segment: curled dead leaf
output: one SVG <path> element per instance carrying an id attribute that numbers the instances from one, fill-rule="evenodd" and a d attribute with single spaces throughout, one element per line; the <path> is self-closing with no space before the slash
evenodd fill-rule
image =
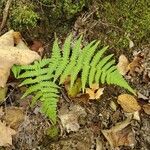
<path id="1" fill-rule="evenodd" d="M 102 130 L 102 132 L 105 137 L 108 141 L 111 147 L 114 148 L 118 147 L 119 146 L 132 146 L 132 148 L 135 144 L 135 136 L 131 126 L 130 127 L 130 123 L 131 119 L 129 118 L 128 117 L 125 121 L 118 123 L 113 127 L 111 129 L 107 130 Z"/>
<path id="2" fill-rule="evenodd" d="M 121 54 L 123 55 L 120 55 L 119 59 L 119 63 L 117 64 L 117 68 L 121 75 L 126 75 L 126 74 L 129 70 L 129 66 L 128 68 L 129 62 L 125 55 Z"/>
<path id="3" fill-rule="evenodd" d="M 36 60 L 39 60 L 41 58 L 36 52 L 32 51 L 29 49 L 27 49 L 27 46 L 19 46 L 22 45 L 23 45 L 24 42 L 18 36 L 18 34 L 14 35 L 12 34 L 16 33 L 12 30 L 11 30 L 0 37 L 0 87 L 5 87 L 6 85 L 7 80 L 9 76 L 11 67 L 15 64 L 18 65 L 27 65 L 31 63 Z M 15 37 L 17 40 L 17 41 L 15 44 Z M 15 45 L 17 43 L 19 45 Z"/>
<path id="4" fill-rule="evenodd" d="M 141 65 L 142 61 L 144 58 L 144 54 L 143 54 L 139 52 L 139 53 L 136 54 L 132 62 L 128 65 L 129 71 L 129 75 L 135 75 L 136 71 L 138 73 L 140 73 L 144 70 L 143 69 Z"/>
<path id="5" fill-rule="evenodd" d="M 99 99 L 102 94 L 103 94 L 104 88 L 99 88 L 99 85 L 98 84 L 94 84 L 90 86 L 92 87 L 90 88 L 86 88 L 86 93 L 89 94 L 89 99 L 94 99 L 92 100 L 96 99 Z"/>
<path id="6" fill-rule="evenodd" d="M 121 94 L 120 96 L 119 94 L 117 101 L 121 106 L 125 112 L 132 112 L 139 111 L 141 108 L 137 101 L 132 95 L 126 94 Z"/>
<path id="7" fill-rule="evenodd" d="M 146 104 L 142 106 L 143 109 L 146 114 L 150 115 L 150 104 Z"/>
<path id="8" fill-rule="evenodd" d="M 79 130 L 80 126 L 78 122 L 78 118 L 82 116 L 86 116 L 87 114 L 84 109 L 84 108 L 79 105 L 74 105 L 68 113 L 68 111 L 64 112 L 62 112 L 59 116 L 60 119 L 63 127 L 68 133 L 72 131 L 77 132 Z"/>

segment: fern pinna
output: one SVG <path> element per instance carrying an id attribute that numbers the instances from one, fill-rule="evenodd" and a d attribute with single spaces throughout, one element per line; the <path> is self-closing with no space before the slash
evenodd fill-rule
<path id="1" fill-rule="evenodd" d="M 82 87 L 83 93 L 86 86 L 91 86 L 93 83 L 104 84 L 104 83 L 117 85 L 126 89 L 132 93 L 135 94 L 134 90 L 131 88 L 122 76 L 118 71 L 116 65 L 115 67 L 115 62 L 112 58 L 113 54 L 107 56 L 103 56 L 104 52 L 108 49 L 108 46 L 104 47 L 100 50 L 96 50 L 100 41 L 93 41 L 82 48 L 81 47 L 82 36 L 73 43 L 71 41 L 71 34 L 66 39 L 61 51 L 58 44 L 58 39 L 55 40 L 53 45 L 51 58 L 45 59 L 38 61 L 34 62 L 34 64 L 25 66 L 14 66 L 12 70 L 17 78 L 25 78 L 25 79 L 20 86 L 24 85 L 28 85 L 28 90 L 24 93 L 23 97 L 33 93 L 35 94 L 32 103 L 33 105 L 37 100 L 41 101 L 42 107 L 41 111 L 48 116 L 55 125 L 57 113 L 56 114 L 57 103 L 59 95 L 59 87 L 56 83 L 62 84 L 69 75 L 71 78 L 71 86 L 73 86 L 75 81 L 80 72 L 81 76 Z"/>

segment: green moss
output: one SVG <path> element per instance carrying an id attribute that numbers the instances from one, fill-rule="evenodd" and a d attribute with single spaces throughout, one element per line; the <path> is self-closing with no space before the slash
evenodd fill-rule
<path id="1" fill-rule="evenodd" d="M 149 0 L 142 0 L 138 1 L 130 0 L 118 0 L 112 1 L 108 0 L 101 3 L 101 4 L 99 8 L 100 13 L 99 11 L 100 19 L 103 20 L 112 25 L 120 28 L 123 32 L 121 33 L 119 32 L 117 33 L 119 46 L 119 48 L 121 43 L 122 45 L 122 47 L 127 47 L 127 41 L 128 41 L 126 37 L 127 34 L 130 35 L 130 38 L 137 43 L 142 41 L 144 37 L 145 39 L 150 32 L 150 13 Z M 116 31 L 117 30 L 113 31 L 116 32 Z"/>
<path id="2" fill-rule="evenodd" d="M 36 27 L 37 23 L 38 18 L 39 20 L 39 15 L 35 12 L 34 11 L 34 6 L 32 4 L 24 3 L 20 3 L 16 5 L 13 5 L 12 10 L 11 8 L 10 19 L 9 21 L 12 28 L 19 30 L 26 30 L 28 28 L 32 28 Z"/>
<path id="3" fill-rule="evenodd" d="M 66 15 L 67 18 L 71 18 L 73 16 L 77 13 L 81 11 L 82 11 L 83 7 L 84 7 L 86 2 L 84 1 L 86 0 L 78 0 L 80 1 L 74 0 L 76 1 L 70 0 L 64 0 L 63 5 L 63 10 Z"/>

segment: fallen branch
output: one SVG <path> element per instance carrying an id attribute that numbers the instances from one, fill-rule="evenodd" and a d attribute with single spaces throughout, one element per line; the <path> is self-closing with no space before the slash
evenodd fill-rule
<path id="1" fill-rule="evenodd" d="M 0 28 L 0 33 L 1 31 L 4 27 L 6 23 L 9 11 L 10 6 L 12 2 L 12 0 L 8 0 L 6 3 L 6 5 L 4 9 L 3 14 L 2 22 Z"/>

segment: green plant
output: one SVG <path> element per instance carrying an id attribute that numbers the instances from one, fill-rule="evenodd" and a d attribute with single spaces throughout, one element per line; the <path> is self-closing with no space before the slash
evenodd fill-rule
<path id="1" fill-rule="evenodd" d="M 28 28 L 32 28 L 36 27 L 37 23 L 38 18 L 39 20 L 39 15 L 35 12 L 34 11 L 34 6 L 31 4 L 24 4 L 24 3 L 20 1 L 21 2 L 17 2 L 20 4 L 14 5 L 13 5 L 10 15 L 10 23 L 12 28 L 13 26 L 13 28 L 18 30 L 19 27 L 20 30 L 24 30 Z"/>
<path id="2" fill-rule="evenodd" d="M 25 79 L 20 86 L 25 85 L 29 86 L 27 90 L 22 97 L 24 97 L 34 92 L 35 96 L 33 99 L 33 105 L 39 99 L 42 103 L 42 111 L 51 119 L 53 123 L 56 123 L 56 110 L 58 98 L 59 88 L 56 84 L 62 84 L 69 75 L 71 78 L 71 87 L 73 86 L 79 74 L 81 73 L 81 81 L 83 93 L 86 86 L 89 85 L 89 86 L 93 83 L 101 83 L 114 84 L 122 87 L 133 93 L 134 91 L 128 84 L 117 70 L 116 65 L 115 67 L 115 62 L 112 58 L 113 54 L 103 57 L 103 53 L 107 50 L 108 46 L 105 47 L 100 50 L 96 50 L 100 41 L 93 41 L 82 48 L 81 47 L 82 35 L 79 39 L 78 38 L 72 46 L 71 43 L 71 35 L 66 38 L 66 39 L 62 49 L 63 52 L 61 56 L 61 51 L 58 44 L 58 39 L 56 39 L 53 45 L 52 54 L 51 58 L 38 61 L 34 62 L 34 64 L 25 66 L 14 66 L 12 70 L 17 78 L 25 78 Z"/>

